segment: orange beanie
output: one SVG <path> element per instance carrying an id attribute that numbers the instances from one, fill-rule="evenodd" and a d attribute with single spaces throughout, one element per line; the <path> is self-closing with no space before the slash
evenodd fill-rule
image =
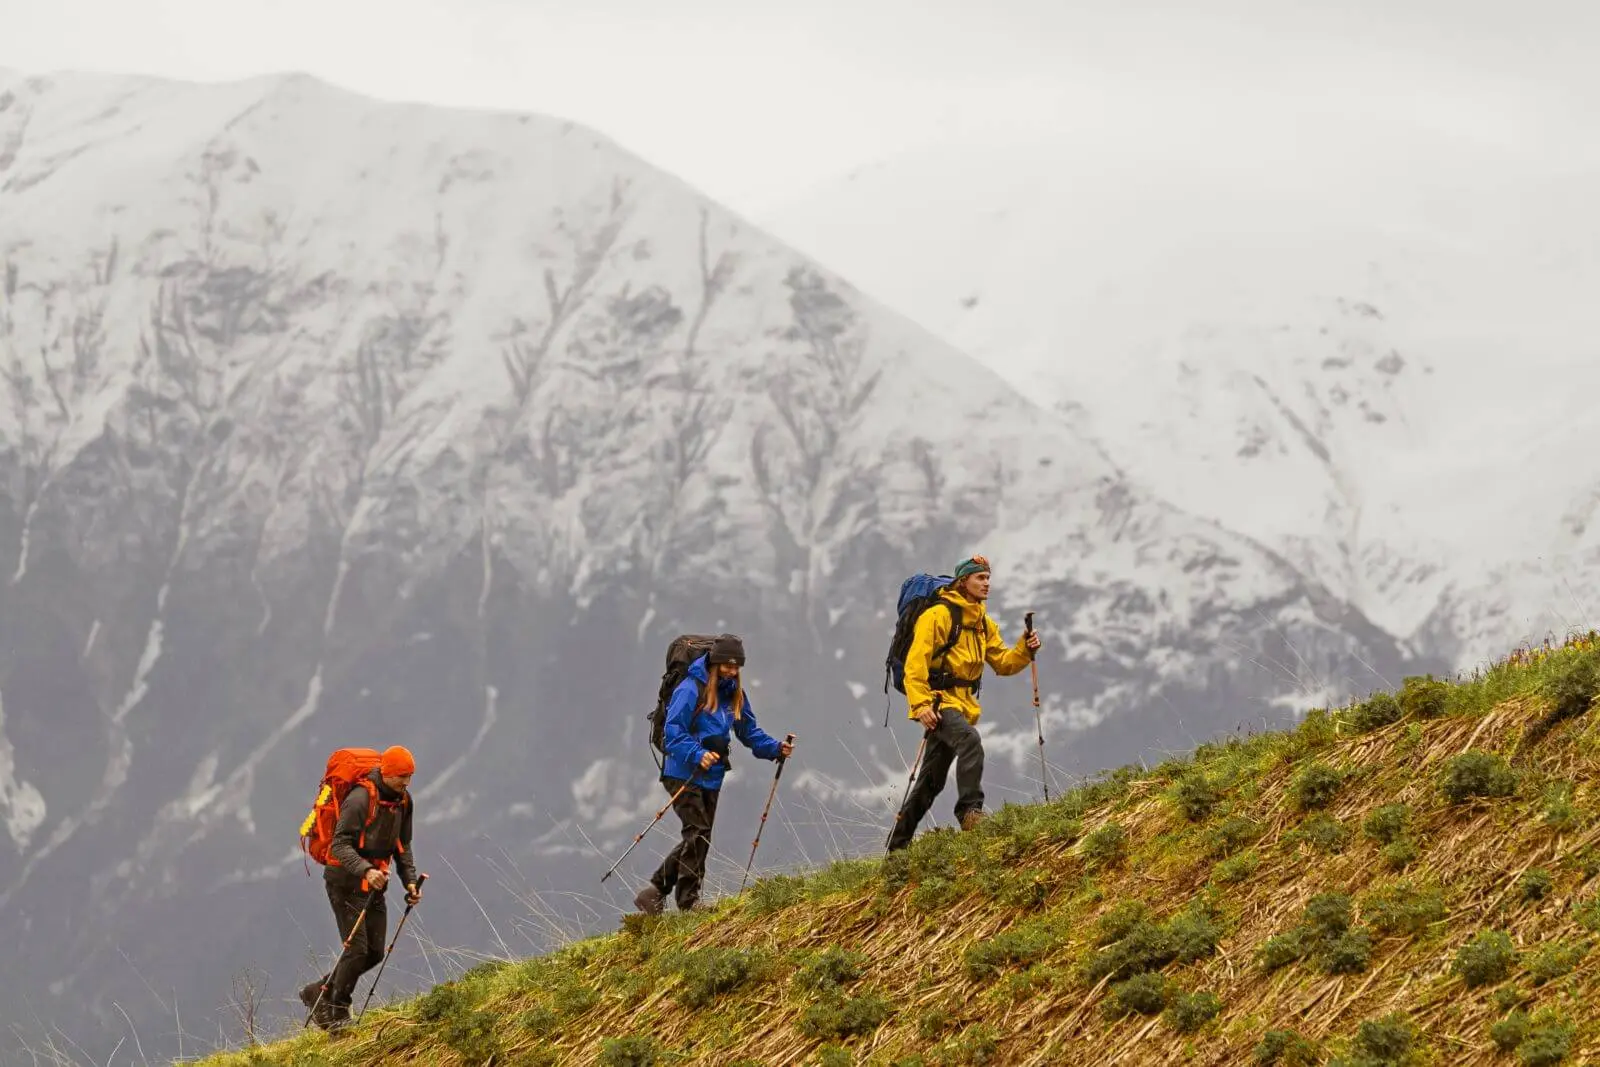
<path id="1" fill-rule="evenodd" d="M 397 777 L 413 774 L 415 770 L 415 762 L 412 753 L 405 747 L 396 745 L 388 748 L 381 754 L 380 773 L 386 777 Z"/>

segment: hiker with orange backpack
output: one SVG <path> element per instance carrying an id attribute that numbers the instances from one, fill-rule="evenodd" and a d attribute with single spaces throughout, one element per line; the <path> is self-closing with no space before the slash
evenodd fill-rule
<path id="1" fill-rule="evenodd" d="M 742 642 L 736 635 L 722 634 L 711 641 L 708 650 L 692 661 L 666 704 L 662 726 L 664 759 L 659 780 L 673 799 L 671 805 L 681 822 L 681 839 L 635 897 L 634 905 L 647 914 L 661 914 L 666 896 L 674 894 L 679 911 L 696 910 L 701 895 L 713 824 L 728 762 L 731 733 L 759 759 L 784 760 L 793 752 L 792 740 L 779 741 L 764 732 L 757 722 L 740 677 L 746 656 Z"/>
<path id="2" fill-rule="evenodd" d="M 908 697 L 908 717 L 924 726 L 924 736 L 918 751 L 921 766 L 896 818 L 887 843 L 890 852 L 908 846 L 918 823 L 944 788 L 951 764 L 955 763 L 958 793 L 954 813 L 963 830 L 971 830 L 984 816 L 982 782 L 984 751 L 976 725 L 982 711 L 978 698 L 985 663 L 1003 677 L 1026 671 L 1042 643 L 1037 631 L 1028 629 L 1013 647 L 1002 641 L 997 623 L 985 613 L 991 578 L 989 561 L 981 555 L 961 561 L 948 583 L 920 575 L 906 581 L 907 588 L 925 578 L 928 591 L 910 599 L 899 618 L 888 665 L 902 669 L 904 678 L 896 683 Z M 903 664 L 897 657 L 903 647 Z"/>
<path id="3" fill-rule="evenodd" d="M 340 749 L 331 754 L 318 801 L 302 830 L 302 848 L 325 866 L 324 883 L 343 945 L 332 971 L 301 989 L 300 998 L 310 1013 L 309 1020 L 326 1030 L 347 1024 L 355 987 L 360 976 L 383 961 L 387 913 L 385 899 L 391 861 L 397 869 L 410 907 L 421 901 L 422 891 L 412 853 L 413 803 L 408 789 L 416 766 L 410 750 L 394 745 L 380 753 L 369 749 Z"/>

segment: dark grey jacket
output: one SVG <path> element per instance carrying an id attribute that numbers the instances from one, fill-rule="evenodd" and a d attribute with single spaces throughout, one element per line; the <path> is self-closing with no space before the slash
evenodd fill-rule
<path id="1" fill-rule="evenodd" d="M 411 852 L 413 806 L 410 798 L 394 792 L 383 785 L 379 771 L 375 769 L 368 776 L 376 787 L 380 801 L 379 808 L 371 823 L 367 823 L 370 795 L 366 788 L 359 786 L 351 788 L 342 803 L 330 846 L 330 854 L 338 865 L 329 864 L 329 872 L 341 869 L 358 880 L 380 860 L 392 860 L 398 870 L 401 885 L 416 884 L 417 871 Z"/>

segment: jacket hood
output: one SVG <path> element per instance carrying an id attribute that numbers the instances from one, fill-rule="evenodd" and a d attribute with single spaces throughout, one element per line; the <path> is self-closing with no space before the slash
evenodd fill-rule
<path id="1" fill-rule="evenodd" d="M 702 687 L 709 683 L 710 674 L 707 662 L 708 656 L 703 654 L 692 662 L 688 667 L 686 672 L 687 676 L 692 678 Z M 729 694 L 733 691 L 734 683 L 728 679 L 723 679 L 719 685 L 719 691 L 725 694 Z"/>
<path id="2" fill-rule="evenodd" d="M 986 612 L 986 602 L 971 599 L 952 585 L 948 585 L 941 590 L 941 596 L 956 605 L 962 608 L 964 616 L 975 616 Z"/>

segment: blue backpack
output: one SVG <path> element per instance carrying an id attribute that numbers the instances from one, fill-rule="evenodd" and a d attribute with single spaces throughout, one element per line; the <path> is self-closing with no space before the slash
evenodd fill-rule
<path id="1" fill-rule="evenodd" d="M 918 573 L 906 579 L 902 584 L 897 602 L 897 621 L 885 663 L 885 682 L 883 691 L 887 695 L 891 682 L 897 691 L 904 694 L 904 664 L 913 640 L 916 623 L 925 611 L 937 605 L 942 605 L 951 613 L 951 625 L 947 639 L 934 653 L 934 659 L 942 658 L 958 641 L 962 630 L 960 608 L 941 597 L 940 593 L 955 579 L 948 575 L 936 576 L 925 573 Z"/>

